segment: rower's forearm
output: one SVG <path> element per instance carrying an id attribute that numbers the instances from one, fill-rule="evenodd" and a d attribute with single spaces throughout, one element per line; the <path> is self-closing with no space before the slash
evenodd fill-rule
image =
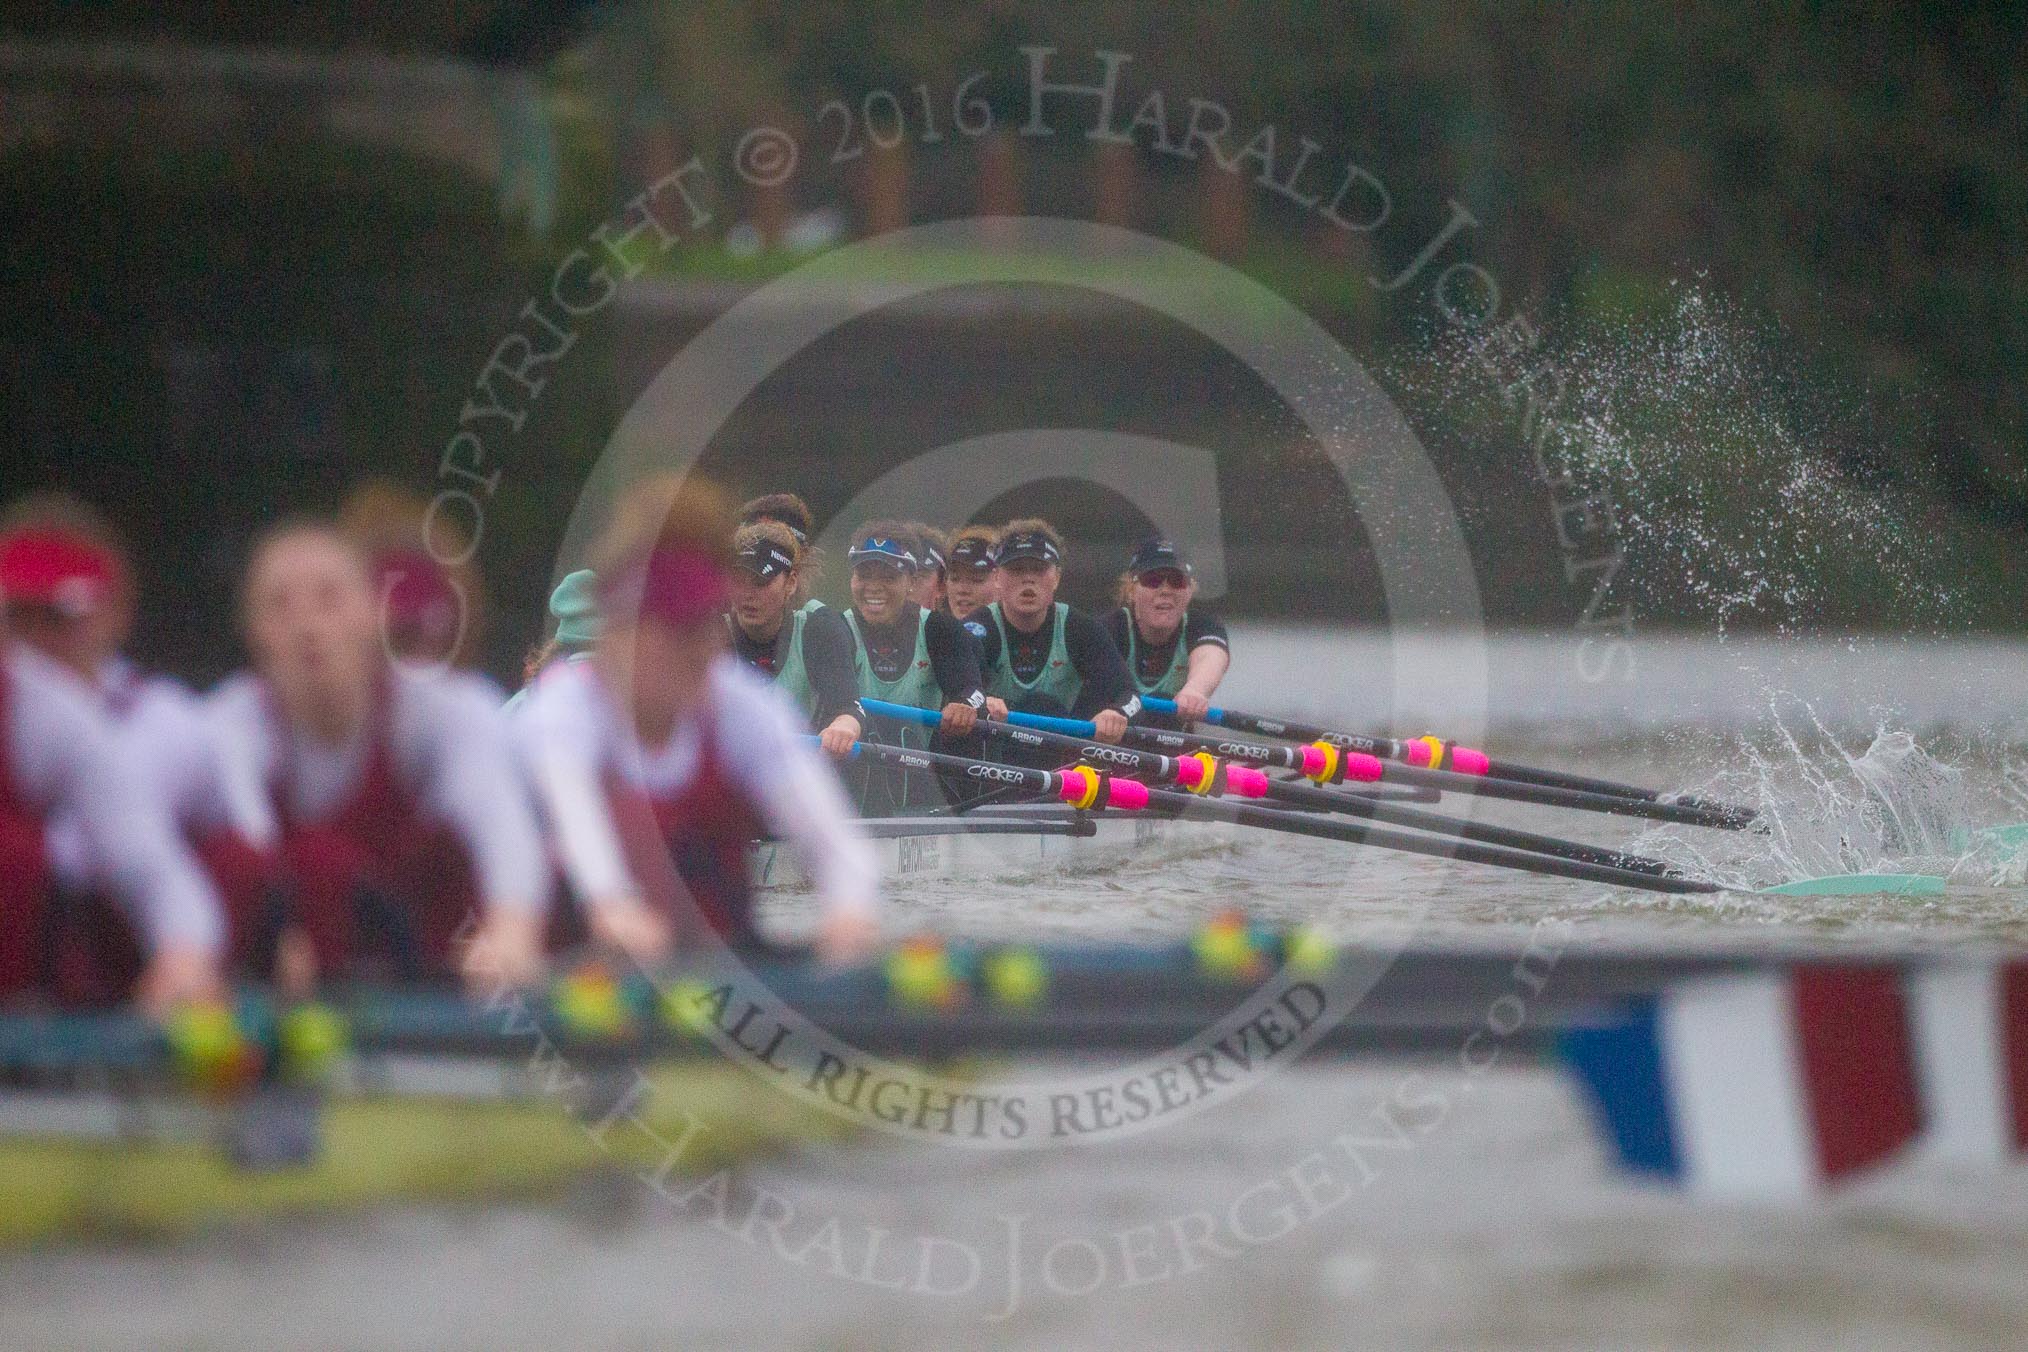
<path id="1" fill-rule="evenodd" d="M 1230 667 L 1230 654 L 1228 650 L 1215 644 L 1206 643 L 1199 645 L 1190 652 L 1186 666 L 1185 690 L 1208 700 L 1214 695 Z"/>
<path id="2" fill-rule="evenodd" d="M 620 840 L 596 774 L 576 756 L 553 750 L 542 757 L 537 768 L 538 785 L 563 871 L 577 897 L 588 904 L 611 897 L 632 897 L 638 889 L 627 867 Z"/>

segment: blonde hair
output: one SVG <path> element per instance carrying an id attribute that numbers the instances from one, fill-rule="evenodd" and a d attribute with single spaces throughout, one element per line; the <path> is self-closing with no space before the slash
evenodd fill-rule
<path id="1" fill-rule="evenodd" d="M 771 493 L 751 499 L 739 508 L 739 520 L 741 524 L 751 524 L 761 520 L 778 521 L 806 539 L 814 532 L 814 517 L 807 503 L 798 495 L 791 493 Z"/>
<path id="2" fill-rule="evenodd" d="M 617 502 L 609 525 L 592 554 L 591 565 L 601 579 L 617 577 L 654 549 L 681 549 L 700 552 L 726 569 L 732 565 L 733 518 L 728 497 L 714 484 L 702 478 L 655 474 L 630 486 Z"/>
<path id="3" fill-rule="evenodd" d="M 1043 535 L 1057 550 L 1061 560 L 1068 560 L 1068 551 L 1063 538 L 1051 524 L 1040 518 L 1019 518 L 1008 522 L 1000 529 L 1000 539 L 1019 533 L 1031 533 Z"/>
<path id="4" fill-rule="evenodd" d="M 952 531 L 947 539 L 949 547 L 945 552 L 947 556 L 965 541 L 976 540 L 985 544 L 989 550 L 997 544 L 1002 532 L 1000 528 L 979 524 L 974 524 L 961 527 Z"/>
<path id="5" fill-rule="evenodd" d="M 564 651 L 564 646 L 559 639 L 552 635 L 529 650 L 523 660 L 521 684 L 525 686 L 533 683 L 554 658 Z"/>

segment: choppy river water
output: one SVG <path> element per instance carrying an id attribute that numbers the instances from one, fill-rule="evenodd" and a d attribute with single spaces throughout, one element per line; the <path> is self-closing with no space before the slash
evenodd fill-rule
<path id="1" fill-rule="evenodd" d="M 1698 1206 L 1610 1174 L 1573 1093 L 1553 1071 L 1517 1065 L 1478 1074 L 1441 1057 L 1428 1064 L 1372 1062 L 1291 1070 L 1231 1103 L 1126 1140 L 993 1155 L 873 1137 L 748 1166 L 718 1191 L 679 1202 L 623 1182 L 593 1183 L 565 1204 L 465 1212 L 407 1211 L 219 1236 L 157 1249 L 66 1249 L 0 1259 L 0 1345 L 12 1347 L 765 1347 L 2016 1348 L 2028 1341 L 2028 1170 L 1971 1176 L 1914 1161 L 1804 1208 Z M 1063 939 L 1173 935 L 1234 904 L 1273 921 L 1315 920 L 1346 936 L 1521 944 L 1545 920 L 1570 921 L 1571 942 L 1911 943 L 2028 942 L 2028 900 L 2019 863 L 1965 845 L 1959 831 L 2028 818 L 2028 646 L 2011 642 L 1861 643 L 1647 639 L 1635 645 L 1632 679 L 1582 680 L 1575 634 L 1438 638 L 1400 655 L 1385 637 L 1240 627 L 1228 704 L 1295 716 L 1398 705 L 1365 721 L 1411 732 L 1454 709 L 1484 707 L 1483 741 L 1512 758 L 1754 802 L 1774 824 L 1770 834 L 1710 835 L 1502 807 L 1487 818 L 1609 841 L 1631 841 L 1741 889 L 1698 899 L 1661 898 L 1307 841 L 1260 840 L 1090 876 L 919 885 L 894 897 L 906 920 L 966 933 Z M 1750 891 L 1789 876 L 1884 867 L 1947 874 L 1944 894 L 1920 899 L 1774 899 Z M 1413 1139 L 1365 1149 L 1342 1144 L 1393 1104 Z"/>

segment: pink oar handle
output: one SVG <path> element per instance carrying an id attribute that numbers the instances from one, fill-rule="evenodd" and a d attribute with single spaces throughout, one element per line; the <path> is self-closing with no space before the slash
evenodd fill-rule
<path id="1" fill-rule="evenodd" d="M 1344 756 L 1344 779 L 1362 782 L 1377 782 L 1382 778 L 1386 767 L 1386 762 L 1377 757 L 1355 752 L 1346 752 Z"/>
<path id="2" fill-rule="evenodd" d="M 1431 736 L 1406 740 L 1401 745 L 1401 760 L 1415 768 L 1448 769 L 1467 774 L 1485 776 L 1490 770 L 1490 759 L 1482 752 L 1471 748 L 1447 744 L 1441 739 Z"/>
<path id="3" fill-rule="evenodd" d="M 1372 782 L 1382 779 L 1387 763 L 1378 757 L 1345 749 L 1329 743 L 1317 742 L 1301 748 L 1304 775 L 1319 784 L 1336 783 L 1347 781 Z"/>
<path id="4" fill-rule="evenodd" d="M 1146 785 L 1136 781 L 1108 776 L 1094 769 L 1079 766 L 1061 771 L 1058 795 L 1063 802 L 1080 809 L 1110 807 L 1128 811 L 1143 810 L 1149 805 L 1149 791 Z"/>
<path id="5" fill-rule="evenodd" d="M 1266 774 L 1252 767 L 1232 764 L 1226 766 L 1226 786 L 1228 793 L 1245 798 L 1266 798 L 1271 781 Z"/>
<path id="6" fill-rule="evenodd" d="M 1199 795 L 1217 792 L 1245 798 L 1264 798 L 1270 782 L 1265 774 L 1249 766 L 1220 761 L 1209 753 L 1198 752 L 1177 757 L 1175 761 L 1176 783 Z"/>

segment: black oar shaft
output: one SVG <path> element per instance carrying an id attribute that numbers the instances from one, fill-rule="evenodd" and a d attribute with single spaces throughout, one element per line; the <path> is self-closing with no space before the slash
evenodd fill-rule
<path id="1" fill-rule="evenodd" d="M 1421 768 L 1389 763 L 1382 775 L 1383 780 L 1437 787 L 1442 791 L 1651 820 L 1722 829 L 1738 829 L 1744 822 L 1700 806 L 1647 800 Z"/>
<path id="2" fill-rule="evenodd" d="M 1669 866 L 1661 861 L 1537 833 L 1456 818 L 1411 807 L 1390 804 L 1306 784 L 1271 781 L 1267 796 L 1277 802 L 1441 833 L 1550 856 L 1572 859 L 1658 876 L 1669 873 Z M 1171 784 L 1177 782 L 1177 763 L 1174 757 L 1130 747 L 1104 744 L 1063 734 L 980 719 L 976 725 L 988 735 L 1017 745 L 1063 751 L 1089 763 Z"/>
<path id="3" fill-rule="evenodd" d="M 1505 760 L 1489 760 L 1489 776 L 1514 782 L 1634 798 L 1649 802 L 1664 803 L 1727 819 L 1727 824 L 1744 828 L 1759 818 L 1755 809 L 1684 794 L 1669 794 L 1565 772 L 1524 765 Z"/>
<path id="4" fill-rule="evenodd" d="M 1429 831 L 1535 853 L 1603 865 L 1656 876 L 1667 876 L 1672 870 L 1664 861 L 1542 834 L 1463 819 L 1406 806 L 1374 802 L 1358 796 L 1300 784 L 1272 782 L 1267 796 L 1277 801 Z"/>
<path id="5" fill-rule="evenodd" d="M 1501 846 L 1404 832 L 1326 817 L 1291 813 L 1278 808 L 1150 790 L 1150 803 L 1187 819 L 1214 820 L 1294 834 L 1513 869 L 1533 873 L 1673 894 L 1706 893 L 1719 890 L 1714 884 L 1693 879 L 1658 875 L 1579 860 L 1535 854 Z"/>
<path id="6" fill-rule="evenodd" d="M 1741 830 L 1757 819 L 1758 813 L 1752 808 L 1684 795 L 1673 795 L 1630 784 L 1490 758 L 1485 778 L 1682 808 L 1703 819 L 1687 823 Z M 1230 730 L 1298 742 L 1323 742 L 1393 761 L 1401 758 L 1405 744 L 1397 739 L 1363 735 L 1227 709 L 1217 709 L 1214 723 Z M 1684 818 L 1666 817 L 1660 819 L 1680 821 Z"/>
<path id="7" fill-rule="evenodd" d="M 1240 803 L 1149 788 L 1148 805 L 1166 816 L 1215 821 L 1435 857 L 1449 858 L 1539 874 L 1675 894 L 1717 891 L 1715 885 L 1698 880 L 1653 874 L 1577 859 L 1541 855 L 1503 846 L 1407 833 L 1377 826 L 1291 812 L 1287 809 Z M 953 772 L 984 781 L 1019 785 L 1044 794 L 1059 794 L 1065 782 L 1063 774 L 984 762 L 940 753 L 858 742 L 857 754 L 915 773 Z"/>
<path id="8" fill-rule="evenodd" d="M 1436 788 L 1441 791 L 1697 826 L 1735 829 L 1743 823 L 1700 806 L 1651 801 L 1494 779 L 1451 771 L 1423 769 L 1386 760 L 1381 771 L 1381 781 Z M 1299 748 L 1270 746 L 1223 737 L 1132 727 L 1128 728 L 1128 741 L 1169 751 L 1206 750 L 1217 756 L 1257 765 L 1301 768 L 1301 753 Z"/>

